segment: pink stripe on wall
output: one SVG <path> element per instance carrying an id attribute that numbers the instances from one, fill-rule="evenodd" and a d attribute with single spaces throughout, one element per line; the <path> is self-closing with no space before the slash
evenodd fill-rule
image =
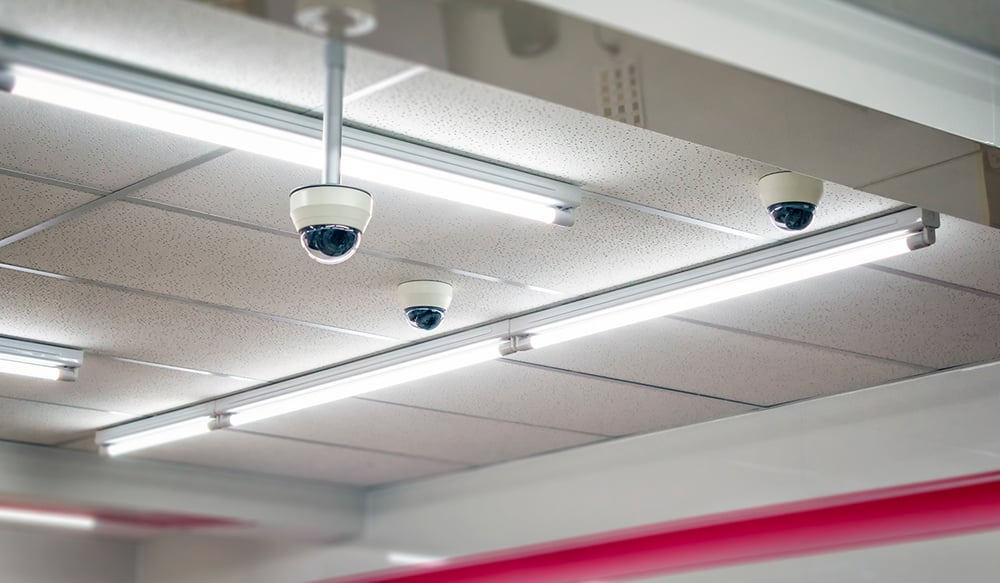
<path id="1" fill-rule="evenodd" d="M 806 555 L 1000 528 L 1000 472 L 993 472 L 710 515 L 493 553 L 432 564 L 328 580 L 324 583 L 574 583 L 622 580 Z"/>

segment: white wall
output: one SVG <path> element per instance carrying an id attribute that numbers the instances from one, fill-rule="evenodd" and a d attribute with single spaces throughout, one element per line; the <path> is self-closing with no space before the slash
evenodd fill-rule
<path id="1" fill-rule="evenodd" d="M 304 583 L 330 577 L 380 569 L 389 566 L 384 552 L 375 549 L 347 546 L 328 546 L 293 542 L 279 543 L 258 540 L 191 535 L 172 535 L 145 542 L 140 548 L 137 583 Z"/>
<path id="2" fill-rule="evenodd" d="M 7 583 L 132 583 L 135 579 L 137 546 L 133 543 L 101 539 L 78 533 L 69 533 L 29 528 L 1 528 L 0 533 L 0 581 Z"/>

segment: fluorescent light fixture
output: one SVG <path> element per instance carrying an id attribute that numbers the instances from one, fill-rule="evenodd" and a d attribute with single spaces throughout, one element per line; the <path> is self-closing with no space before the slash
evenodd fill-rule
<path id="1" fill-rule="evenodd" d="M 836 231 L 831 234 L 819 235 L 779 245 L 772 249 L 756 253 L 756 257 L 734 259 L 731 267 L 724 262 L 636 287 L 632 294 L 628 288 L 618 297 L 603 302 L 598 301 L 584 309 L 570 310 L 550 318 L 536 318 L 537 323 L 525 323 L 523 335 L 517 339 L 518 349 L 537 349 L 766 290 L 903 254 L 914 248 L 929 245 L 933 238 L 925 239 L 923 221 L 906 225 L 908 217 L 916 217 L 913 211 L 904 211 L 900 216 L 887 218 L 884 228 L 843 238 Z"/>
<path id="2" fill-rule="evenodd" d="M 208 433 L 212 430 L 211 425 L 215 418 L 207 415 L 173 422 L 149 429 L 104 439 L 99 431 L 97 440 L 101 447 L 104 454 L 112 457 Z"/>
<path id="3" fill-rule="evenodd" d="M 76 371 L 82 365 L 83 352 L 79 350 L 27 341 L 0 337 L 0 374 L 11 374 L 49 380 L 57 380 L 72 381 L 76 379 Z"/>
<path id="4" fill-rule="evenodd" d="M 97 521 L 94 517 L 85 515 L 42 511 L 15 509 L 0 507 L 0 522 L 14 523 L 41 526 L 86 530 L 91 530 L 96 527 Z"/>
<path id="5" fill-rule="evenodd" d="M 234 427 L 378 390 L 460 369 L 496 359 L 502 356 L 500 339 L 491 339 L 439 352 L 362 372 L 291 390 L 273 397 L 254 401 L 227 410 L 229 424 Z"/>
<path id="6" fill-rule="evenodd" d="M 567 209 L 579 204 L 579 195 L 573 187 L 543 178 L 365 132 L 346 131 L 342 153 L 342 172 L 346 176 L 531 220 L 568 226 L 572 224 L 572 216 Z M 267 125 L 268 116 L 253 120 L 226 114 L 225 107 L 214 111 L 193 105 L 166 99 L 25 65 L 13 65 L 14 83 L 12 94 L 43 102 L 214 144 L 320 169 L 323 161 L 322 141 L 318 135 L 308 135 L 308 128 L 287 123 L 288 130 Z"/>

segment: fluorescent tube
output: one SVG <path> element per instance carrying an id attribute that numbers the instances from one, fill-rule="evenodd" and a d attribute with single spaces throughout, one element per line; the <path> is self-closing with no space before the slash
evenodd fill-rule
<path id="1" fill-rule="evenodd" d="M 17 65 L 13 68 L 15 80 L 13 94 L 31 99 L 226 147 L 315 168 L 322 168 L 323 156 L 321 139 L 150 96 L 31 67 Z M 418 164 L 391 156 L 359 149 L 346 144 L 342 150 L 342 174 L 355 178 L 497 212 L 542 222 L 568 225 L 572 224 L 572 217 L 563 207 L 564 201 L 498 183 L 453 172 L 441 168 Z"/>
<path id="2" fill-rule="evenodd" d="M 0 508 L 0 522 L 5 522 L 54 527 L 90 530 L 96 527 L 97 521 L 94 517 L 85 515 L 39 511 L 34 511 L 6 508 Z"/>
<path id="3" fill-rule="evenodd" d="M 83 352 L 75 349 L 49 345 L 31 341 L 0 337 L 0 374 L 11 374 L 49 380 L 71 381 L 76 379 L 76 371 L 83 363 Z"/>
<path id="4" fill-rule="evenodd" d="M 62 375 L 61 369 L 57 367 L 31 363 L 4 360 L 0 360 L 0 373 L 17 375 L 49 380 L 59 380 Z"/>
<path id="5" fill-rule="evenodd" d="M 655 295 L 582 314 L 527 330 L 527 338 L 531 349 L 537 349 L 665 316 L 789 284 L 902 254 L 911 251 L 907 240 L 915 234 L 912 230 L 902 230 L 785 260 L 781 260 L 734 274 L 671 290 Z"/>
<path id="6" fill-rule="evenodd" d="M 501 357 L 500 340 L 495 339 L 475 343 L 356 375 L 236 407 L 229 411 L 229 424 L 233 426 L 242 425 L 405 383 L 445 373 L 492 360 Z"/>
<path id="7" fill-rule="evenodd" d="M 103 453 L 111 457 L 208 433 L 212 430 L 210 424 L 214 418 L 210 416 L 202 416 L 195 418 L 181 421 L 127 435 L 122 435 L 106 441 L 101 444 Z"/>

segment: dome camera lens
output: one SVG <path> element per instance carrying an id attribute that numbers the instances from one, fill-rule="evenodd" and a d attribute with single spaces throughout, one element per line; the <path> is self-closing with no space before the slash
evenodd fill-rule
<path id="1" fill-rule="evenodd" d="M 444 310 L 434 307 L 412 307 L 406 309 L 406 316 L 412 326 L 419 329 L 427 331 L 435 329 L 441 322 L 444 316 Z"/>
<path id="2" fill-rule="evenodd" d="M 338 225 L 307 226 L 300 231 L 300 239 L 302 246 L 313 260 L 325 264 L 336 264 L 347 260 L 355 253 L 360 244 L 360 232 L 356 229 L 350 227 Z"/>
<path id="3" fill-rule="evenodd" d="M 768 207 L 768 211 L 775 226 L 783 230 L 794 231 L 802 230 L 809 226 L 813 219 L 815 212 L 815 204 L 800 202 L 783 202 Z"/>

